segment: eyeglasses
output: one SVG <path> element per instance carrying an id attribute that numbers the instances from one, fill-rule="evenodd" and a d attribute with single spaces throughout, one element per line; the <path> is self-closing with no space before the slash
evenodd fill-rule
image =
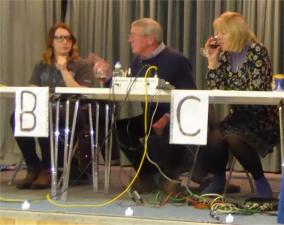
<path id="1" fill-rule="evenodd" d="M 130 33 L 129 35 L 128 33 L 128 38 L 138 38 L 136 37 L 140 38 L 138 37 L 144 37 L 148 35 L 135 33 Z"/>
<path id="2" fill-rule="evenodd" d="M 65 36 L 61 35 L 59 36 L 53 36 L 55 37 L 53 38 L 59 42 L 63 42 L 65 40 L 68 42 L 72 41 L 73 37 L 72 39 L 72 36 L 68 35 Z"/>

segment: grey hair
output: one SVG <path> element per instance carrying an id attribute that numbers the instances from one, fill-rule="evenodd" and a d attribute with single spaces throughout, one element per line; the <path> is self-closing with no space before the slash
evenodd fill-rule
<path id="1" fill-rule="evenodd" d="M 150 35 L 154 34 L 156 40 L 159 45 L 162 41 L 163 43 L 163 31 L 161 26 L 158 22 L 151 18 L 140 18 L 142 19 L 135 20 L 132 24 L 131 26 L 137 26 L 142 28 L 142 35 Z"/>

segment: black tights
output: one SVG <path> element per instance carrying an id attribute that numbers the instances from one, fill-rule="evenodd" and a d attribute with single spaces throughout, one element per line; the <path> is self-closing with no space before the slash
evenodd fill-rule
<path id="1" fill-rule="evenodd" d="M 50 142 L 48 137 L 46 138 L 38 138 L 38 141 L 41 149 L 42 161 L 38 156 L 36 150 L 36 142 L 34 137 L 15 137 L 15 139 L 21 151 L 25 161 L 28 168 L 32 168 L 37 170 L 41 168 L 47 169 L 50 168 L 50 160 L 51 162 L 50 155 Z M 14 132 L 15 127 L 14 112 L 10 118 L 10 124 L 13 131 Z"/>
<path id="2" fill-rule="evenodd" d="M 253 148 L 242 139 L 241 136 L 234 134 L 227 134 L 225 137 L 226 142 L 233 155 L 234 156 L 238 159 L 240 163 L 247 171 L 251 173 L 254 179 L 256 180 L 264 176 L 263 170 L 260 158 L 258 154 L 254 148 Z"/>
<path id="3" fill-rule="evenodd" d="M 210 172 L 216 175 L 219 174 L 224 174 L 226 170 L 228 159 L 228 154 L 227 145 L 221 133 L 218 128 L 212 128 L 214 129 L 210 129 L 209 128 L 207 145 L 203 147 L 203 145 L 200 149 L 200 151 L 198 157 L 198 163 L 200 163 L 202 168 L 204 167 L 204 169 L 208 172 Z"/>

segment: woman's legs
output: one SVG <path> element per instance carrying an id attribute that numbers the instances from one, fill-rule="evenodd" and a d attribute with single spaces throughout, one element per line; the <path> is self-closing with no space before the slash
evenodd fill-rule
<path id="1" fill-rule="evenodd" d="M 50 169 L 51 161 L 50 143 L 50 139 L 48 138 L 38 138 L 38 141 L 40 146 L 42 157 L 41 163 L 41 167 L 45 169 Z"/>
<path id="2" fill-rule="evenodd" d="M 256 150 L 253 148 L 242 139 L 242 137 L 236 134 L 228 134 L 224 137 L 233 155 L 234 156 L 238 159 L 241 164 L 247 171 L 251 173 L 255 181 L 256 190 L 259 197 L 267 198 L 271 198 L 272 196 L 272 191 L 268 182 L 264 176 L 264 174 L 260 158 Z"/>
<path id="3" fill-rule="evenodd" d="M 15 137 L 15 139 L 17 143 L 25 161 L 28 168 L 32 168 L 38 170 L 40 167 L 40 160 L 38 156 L 37 155 L 36 150 L 35 139 L 32 137 Z M 14 112 L 11 116 L 10 120 L 10 124 L 13 131 L 13 133 L 15 129 Z"/>
<path id="4" fill-rule="evenodd" d="M 200 151 L 199 162 L 205 167 L 207 171 L 212 173 L 214 174 L 214 178 L 213 179 L 209 184 L 202 192 L 203 193 L 222 193 L 224 189 L 226 177 L 226 167 L 228 160 L 228 155 L 227 146 L 218 128 L 214 128 L 209 131 L 208 136 L 208 142 L 206 148 L 205 148 Z"/>
<path id="5" fill-rule="evenodd" d="M 27 174 L 25 178 L 22 181 L 17 184 L 17 188 L 21 189 L 25 189 L 30 188 L 32 184 L 36 179 L 38 176 L 40 170 L 41 164 L 41 162 L 38 156 L 37 157 L 35 139 L 32 137 L 15 137 L 15 139 L 17 143 L 25 161 L 27 168 Z M 10 120 L 10 124 L 13 132 L 15 128 L 14 113 L 11 116 Z"/>

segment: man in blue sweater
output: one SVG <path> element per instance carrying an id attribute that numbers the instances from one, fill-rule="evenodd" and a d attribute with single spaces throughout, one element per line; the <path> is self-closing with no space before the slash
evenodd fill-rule
<path id="1" fill-rule="evenodd" d="M 157 71 L 151 70 L 150 76 L 158 75 L 158 77 L 167 81 L 177 89 L 196 89 L 196 87 L 192 73 L 192 66 L 188 59 L 179 52 L 166 46 L 163 42 L 162 28 L 158 22 L 150 18 L 143 18 L 132 22 L 130 34 L 128 40 L 131 45 L 132 51 L 135 55 L 131 68 L 132 76 L 143 77 L 147 69 L 151 66 L 157 66 Z M 169 144 L 169 121 L 170 103 L 160 103 L 154 115 L 152 127 L 148 126 L 151 131 L 148 141 L 148 154 L 151 159 L 158 164 L 162 171 L 171 179 L 177 179 L 184 168 L 188 167 L 187 162 L 188 149 L 182 145 L 175 145 Z M 133 164 L 134 168 L 137 170 L 140 164 L 144 149 L 143 144 L 139 139 L 144 136 L 144 114 L 133 118 L 117 121 L 118 137 L 121 148 L 128 158 Z M 145 160 L 135 185 L 139 192 L 149 192 L 158 189 L 168 192 L 174 191 L 177 186 L 160 174 L 157 168 L 147 160 Z M 155 103 L 149 104 L 148 124 L 149 124 L 155 109 Z"/>

